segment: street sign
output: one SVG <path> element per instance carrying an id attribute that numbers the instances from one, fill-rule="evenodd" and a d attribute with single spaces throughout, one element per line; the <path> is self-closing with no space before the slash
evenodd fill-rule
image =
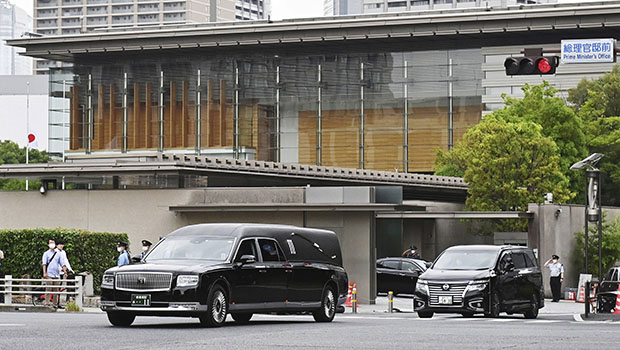
<path id="1" fill-rule="evenodd" d="M 561 40 L 561 60 L 563 64 L 569 63 L 606 63 L 615 62 L 615 39 L 579 39 L 575 40 Z"/>

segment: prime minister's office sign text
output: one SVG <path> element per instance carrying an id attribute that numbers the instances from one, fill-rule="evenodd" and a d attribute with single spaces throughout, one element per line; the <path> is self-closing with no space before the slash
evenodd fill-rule
<path id="1" fill-rule="evenodd" d="M 570 63 L 596 63 L 615 62 L 615 39 L 581 39 L 577 40 L 561 40 L 561 61 L 563 64 Z"/>

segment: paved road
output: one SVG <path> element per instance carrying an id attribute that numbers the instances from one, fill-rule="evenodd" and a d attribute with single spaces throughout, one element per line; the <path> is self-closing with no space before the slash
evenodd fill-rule
<path id="1" fill-rule="evenodd" d="M 414 313 L 386 314 L 382 313 L 338 314 L 334 322 L 327 324 L 315 323 L 311 316 L 255 316 L 249 325 L 236 325 L 231 322 L 222 328 L 214 329 L 201 328 L 197 320 L 181 318 L 138 318 L 131 328 L 118 328 L 110 326 L 105 315 L 101 313 L 51 313 L 41 314 L 0 312 L 0 350 L 69 349 L 231 349 L 394 349 L 398 348 L 435 349 L 550 349 L 568 345 L 574 348 L 616 348 L 620 337 L 620 322 L 609 323 L 597 322 L 579 322 L 570 314 L 543 314 L 536 320 L 526 320 L 521 317 L 504 316 L 497 319 L 478 317 L 468 319 L 453 315 L 442 315 L 429 319 L 419 319 Z"/>

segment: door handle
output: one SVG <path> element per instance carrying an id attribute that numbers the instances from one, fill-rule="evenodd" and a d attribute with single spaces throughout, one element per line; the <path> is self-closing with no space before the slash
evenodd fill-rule
<path id="1" fill-rule="evenodd" d="M 268 271 L 265 269 L 259 269 L 259 273 L 265 273 Z"/>
<path id="2" fill-rule="evenodd" d="M 291 273 L 294 271 L 290 269 L 286 269 L 285 272 L 287 273 Z"/>

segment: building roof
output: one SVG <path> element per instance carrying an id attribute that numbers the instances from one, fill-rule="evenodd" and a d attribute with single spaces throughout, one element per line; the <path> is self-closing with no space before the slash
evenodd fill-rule
<path id="1" fill-rule="evenodd" d="M 297 19 L 293 20 L 213 23 L 139 28 L 120 31 L 112 30 L 73 35 L 15 39 L 7 41 L 10 45 L 27 48 L 25 55 L 57 60 L 72 61 L 78 55 L 124 52 L 163 51 L 169 50 L 250 47 L 261 45 L 299 44 L 304 45 L 350 42 L 357 43 L 370 40 L 414 39 L 440 36 L 445 37 L 479 36 L 483 34 L 504 33 L 528 33 L 546 31 L 576 31 L 576 35 L 589 33 L 583 31 L 595 28 L 607 30 L 620 27 L 620 1 L 604 1 L 600 2 L 525 5 L 513 6 L 501 9 L 485 8 L 473 8 L 380 14 Z"/>

